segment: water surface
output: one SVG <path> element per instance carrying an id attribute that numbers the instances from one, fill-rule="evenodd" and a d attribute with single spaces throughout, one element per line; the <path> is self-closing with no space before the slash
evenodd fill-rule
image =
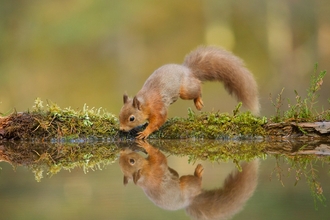
<path id="1" fill-rule="evenodd" d="M 116 142 L 99 142 L 87 143 L 79 140 L 79 143 L 42 143 L 4 142 L 0 143 L 0 186 L 1 204 L 0 211 L 3 219 L 171 219 L 191 219 L 183 210 L 171 211 L 165 210 L 157 206 L 144 194 L 143 190 L 131 181 L 124 187 L 123 176 L 118 161 L 121 150 L 128 147 L 138 152 L 138 146 L 133 142 L 120 143 Z M 167 158 L 169 166 L 174 169 L 181 175 L 193 174 L 197 164 L 201 164 L 204 168 L 202 187 L 209 190 L 222 187 L 225 179 L 232 172 L 242 167 L 238 166 L 242 160 L 252 161 L 258 158 L 260 162 L 258 173 L 257 187 L 253 194 L 244 205 L 243 209 L 231 219 L 326 219 L 330 218 L 330 214 L 324 205 L 329 205 L 322 198 L 330 199 L 329 159 L 327 155 L 328 143 L 302 143 L 299 148 L 299 143 L 276 143 L 271 149 L 269 143 L 247 142 L 193 141 L 149 141 L 151 146 L 161 149 Z M 140 156 L 147 156 L 143 153 L 139 152 Z"/>

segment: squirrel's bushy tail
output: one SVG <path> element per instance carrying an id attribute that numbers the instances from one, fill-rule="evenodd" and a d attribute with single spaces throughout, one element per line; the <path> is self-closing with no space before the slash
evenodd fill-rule
<path id="1" fill-rule="evenodd" d="M 224 83 L 224 87 L 229 93 L 234 95 L 247 108 L 254 114 L 258 115 L 260 110 L 257 87 L 256 81 L 251 73 L 245 66 L 242 60 L 231 53 L 225 50 L 214 47 L 200 47 L 186 55 L 183 65 L 189 68 L 196 77 L 202 81 L 220 81 Z"/>
<path id="2" fill-rule="evenodd" d="M 230 174 L 226 179 L 223 187 L 216 189 L 202 192 L 201 194 L 194 198 L 192 202 L 186 209 L 187 214 L 194 219 L 200 219 L 198 220 L 207 219 L 228 219 L 230 218 L 241 210 L 247 201 L 253 194 L 256 188 L 258 175 L 259 162 L 260 161 L 256 160 L 251 162 L 242 164 L 242 172 L 237 171 Z"/>

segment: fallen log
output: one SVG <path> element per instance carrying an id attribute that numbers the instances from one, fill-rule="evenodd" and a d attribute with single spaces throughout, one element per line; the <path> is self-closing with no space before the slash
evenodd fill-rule
<path id="1" fill-rule="evenodd" d="M 151 135 L 149 139 L 184 139 L 188 138 L 205 139 L 238 140 L 254 140 L 261 139 L 265 140 L 314 139 L 330 140 L 330 122 L 300 122 L 290 121 L 277 123 L 269 122 L 267 118 L 263 117 L 256 117 L 248 112 L 232 115 L 216 112 L 196 114 L 189 110 L 187 118 L 171 118 L 156 132 Z M 97 111 L 93 109 L 85 109 L 81 111 L 75 111 L 68 109 L 62 110 L 56 107 L 56 110 L 24 112 L 20 113 L 16 112 L 4 117 L 0 117 L 0 140 L 31 140 L 52 141 L 83 140 L 104 140 L 133 139 L 137 133 L 145 128 L 144 125 L 127 133 L 119 131 L 118 119 L 110 113 Z"/>

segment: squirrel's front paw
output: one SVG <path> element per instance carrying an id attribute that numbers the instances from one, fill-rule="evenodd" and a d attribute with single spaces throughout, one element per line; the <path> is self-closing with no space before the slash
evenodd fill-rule
<path id="1" fill-rule="evenodd" d="M 136 139 L 145 139 L 151 134 L 147 132 L 146 133 L 146 129 L 145 131 L 141 132 L 138 133 L 138 136 L 136 136 Z"/>

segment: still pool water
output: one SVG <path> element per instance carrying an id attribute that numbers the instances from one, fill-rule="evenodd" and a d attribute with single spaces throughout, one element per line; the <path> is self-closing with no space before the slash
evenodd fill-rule
<path id="1" fill-rule="evenodd" d="M 131 182 L 124 186 L 123 181 L 123 174 L 119 165 L 118 159 L 122 150 L 129 147 L 142 157 L 147 157 L 139 148 L 135 143 L 48 143 L 0 142 L 0 207 L 1 219 L 17 220 L 24 219 L 93 219 L 191 219 L 183 209 L 172 211 L 165 210 L 157 206 L 148 198 L 140 187 Z M 330 213 L 327 208 L 330 195 L 329 156 L 321 154 L 309 149 L 300 150 L 298 154 L 288 150 L 279 153 L 277 144 L 277 152 L 262 148 L 255 156 L 251 155 L 245 159 L 252 161 L 257 158 L 260 162 L 259 168 L 254 171 L 258 173 L 257 187 L 242 207 L 241 211 L 233 216 L 232 219 L 281 219 L 330 219 Z M 210 190 L 223 187 L 225 179 L 234 171 L 241 168 L 236 158 L 243 158 L 239 151 L 246 147 L 241 142 L 231 143 L 207 142 L 213 146 L 206 151 L 194 151 L 190 149 L 207 148 L 197 141 L 187 141 L 181 142 L 183 149 L 188 152 L 176 150 L 180 143 L 173 143 L 177 148 L 171 148 L 171 141 L 165 142 L 150 143 L 151 147 L 160 148 L 162 153 L 166 156 L 168 165 L 182 175 L 193 174 L 197 164 L 201 164 L 204 169 L 202 183 L 202 188 Z M 215 158 L 219 154 L 228 156 Z M 323 148 L 328 145 L 323 142 Z M 226 202 L 225 207 L 230 203 Z M 239 188 L 244 186 L 234 186 Z"/>

